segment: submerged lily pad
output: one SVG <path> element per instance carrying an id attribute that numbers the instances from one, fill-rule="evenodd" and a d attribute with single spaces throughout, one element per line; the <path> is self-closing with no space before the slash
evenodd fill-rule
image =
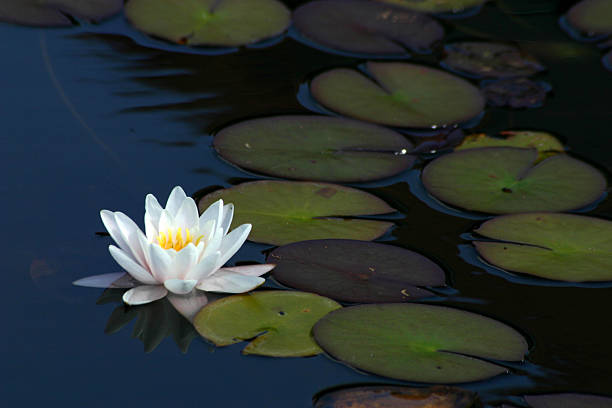
<path id="1" fill-rule="evenodd" d="M 315 355 L 322 352 L 310 335 L 313 324 L 331 311 L 342 307 L 337 303 L 330 299 L 309 293 L 284 291 L 262 291 L 248 294 L 225 297 L 210 304 L 201 310 L 194 319 L 194 326 L 201 335 L 218 346 L 225 346 L 255 338 L 243 350 L 243 354 L 254 354 L 278 357 L 294 357 Z"/>
<path id="2" fill-rule="evenodd" d="M 428 16 L 378 3 L 364 0 L 317 0 L 305 4 L 296 9 L 293 16 L 294 25 L 301 34 L 317 43 L 332 49 L 351 52 L 384 55 L 405 54 L 407 49 L 418 50 L 428 49 L 436 42 L 442 39 L 444 31 L 441 25 Z"/>
<path id="3" fill-rule="evenodd" d="M 343 68 L 335 69 L 323 73 L 314 78 L 311 83 L 311 91 L 314 98 L 325 107 L 344 115 L 371 122 L 395 126 L 418 128 L 441 127 L 464 122 L 477 116 L 484 107 L 485 101 L 479 90 L 467 81 L 445 72 L 420 65 L 405 63 L 385 63 L 367 62 L 366 67 L 371 79 L 356 70 Z"/>
<path id="4" fill-rule="evenodd" d="M 565 154 L 552 156 L 536 164 L 539 152 L 535 149 L 527 149 L 508 147 L 490 147 L 484 148 L 462 150 L 442 156 L 431 162 L 423 171 L 422 178 L 424 185 L 431 194 L 440 200 L 467 210 L 498 214 L 539 211 L 565 211 L 581 208 L 593 202 L 603 194 L 606 188 L 606 180 L 598 170 L 584 162 L 572 158 Z"/>
<path id="5" fill-rule="evenodd" d="M 365 386 L 351 387 L 326 392 L 317 398 L 313 408 L 474 408 L 478 400 L 476 393 L 458 388 L 442 386 L 438 386 L 427 388 L 414 388 L 386 385 Z"/>
<path id="6" fill-rule="evenodd" d="M 513 108 L 531 108 L 540 107 L 546 98 L 546 94 L 552 89 L 550 85 L 541 81 L 533 81 L 526 78 L 510 78 L 493 81 L 482 81 L 481 88 L 489 104 L 498 107 L 507 106 Z"/>
<path id="7" fill-rule="evenodd" d="M 197 46 L 238 46 L 253 43 L 282 33 L 288 26 L 290 22 L 290 11 L 280 2 L 276 0 L 130 0 L 126 6 L 126 15 L 131 23 L 138 29 L 148 34 L 181 44 Z"/>
<path id="8" fill-rule="evenodd" d="M 488 0 L 375 0 L 377 1 L 395 5 L 417 11 L 429 13 L 460 13 L 475 7 L 481 6 Z"/>
<path id="9" fill-rule="evenodd" d="M 488 263 L 510 271 L 525 273 L 549 279 L 574 282 L 595 281 L 612 281 L 612 222 L 596 218 L 566 214 L 539 213 L 509 215 L 495 218 L 484 223 L 476 231 L 479 235 L 504 242 L 473 242 L 478 252 Z"/>
<path id="10" fill-rule="evenodd" d="M 500 133 L 501 137 L 495 137 L 489 136 L 483 133 L 468 135 L 463 141 L 455 150 L 461 150 L 486 147 L 508 147 L 531 148 L 537 149 L 539 155 L 539 159 L 541 160 L 553 154 L 565 151 L 564 150 L 563 144 L 550 133 L 537 131 L 505 131 Z"/>
<path id="11" fill-rule="evenodd" d="M 281 245 L 304 240 L 334 238 L 373 240 L 384 234 L 393 224 L 389 222 L 362 219 L 340 218 L 345 217 L 391 213 L 396 211 L 379 198 L 360 190 L 333 184 L 308 182 L 256 181 L 241 184 L 231 188 L 216 191 L 205 196 L 199 202 L 200 211 L 219 199 L 235 205 L 235 210 L 232 228 L 244 223 L 249 223 L 254 226 L 248 240 L 276 245 Z"/>
<path id="12" fill-rule="evenodd" d="M 442 62 L 442 64 L 453 70 L 472 76 L 479 77 L 503 78 L 529 76 L 539 72 L 545 69 L 539 62 L 532 57 L 522 52 L 516 47 L 502 43 L 484 42 L 459 42 L 450 44 L 445 47 L 446 55 Z"/>
<path id="13" fill-rule="evenodd" d="M 331 356 L 359 369 L 400 380 L 439 383 L 452 383 L 482 380 L 506 372 L 507 369 L 484 359 L 512 361 L 521 361 L 527 351 L 527 343 L 519 333 L 505 324 L 477 314 L 446 307 L 416 304 L 373 304 L 344 308 L 333 312 L 321 319 L 313 328 L 314 340 Z"/>
<path id="14" fill-rule="evenodd" d="M 612 408 L 612 398 L 594 395 L 570 393 L 561 393 L 559 394 L 528 395 L 524 397 L 530 407 L 535 408 Z"/>
<path id="15" fill-rule="evenodd" d="M 73 24 L 72 20 L 67 16 L 90 21 L 98 21 L 112 16 L 118 13 L 123 7 L 123 0 L 3 0 L 0 3 L 0 21 L 8 22 L 25 25 L 40 26 L 69 26 Z"/>
<path id="16" fill-rule="evenodd" d="M 276 249 L 268 255 L 268 262 L 276 264 L 273 274 L 274 278 L 284 285 L 308 292 L 312 292 L 338 300 L 347 302 L 366 303 L 399 302 L 412 300 L 435 295 L 422 287 L 445 285 L 445 273 L 439 266 L 427 258 L 415 252 L 389 245 L 351 240 L 316 240 L 293 243 Z"/>
<path id="17" fill-rule="evenodd" d="M 392 176 L 410 167 L 416 156 L 404 154 L 413 148 L 412 144 L 401 134 L 385 128 L 361 122 L 323 116 L 296 116 L 280 116 L 244 121 L 221 130 L 215 137 L 213 144 L 218 153 L 227 160 L 246 169 L 274 176 L 296 179 L 344 182 L 357 182 L 374 180 Z"/>
<path id="18" fill-rule="evenodd" d="M 572 26 L 580 31 L 589 35 L 604 35 L 612 33 L 612 2 L 609 0 L 583 0 L 571 8 L 566 15 L 567 20 Z"/>

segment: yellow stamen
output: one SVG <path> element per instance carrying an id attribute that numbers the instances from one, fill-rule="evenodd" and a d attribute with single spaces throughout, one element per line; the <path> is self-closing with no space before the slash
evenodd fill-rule
<path id="1" fill-rule="evenodd" d="M 189 229 L 185 228 L 185 239 L 183 236 L 183 229 L 179 227 L 174 235 L 171 229 L 168 229 L 167 232 L 159 232 L 157 239 L 157 244 L 164 249 L 173 249 L 179 251 L 186 247 L 189 243 L 194 243 L 194 245 L 198 245 L 203 236 L 201 235 L 194 238 Z"/>

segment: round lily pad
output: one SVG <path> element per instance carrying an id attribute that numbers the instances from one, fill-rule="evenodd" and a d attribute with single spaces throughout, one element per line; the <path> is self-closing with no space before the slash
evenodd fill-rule
<path id="1" fill-rule="evenodd" d="M 435 128 L 465 122 L 479 114 L 484 107 L 485 101 L 479 90 L 468 82 L 460 78 L 439 70 L 420 65 L 399 62 L 385 63 L 368 62 L 366 66 L 369 77 L 355 70 L 343 68 L 335 69 L 323 73 L 314 78 L 311 83 L 311 93 L 318 102 L 330 109 L 344 115 L 371 122 L 395 126 L 417 128 Z"/>
<path id="2" fill-rule="evenodd" d="M 519 333 L 505 324 L 477 314 L 446 307 L 416 304 L 372 304 L 344 308 L 328 314 L 314 326 L 313 331 L 316 342 L 331 356 L 359 369 L 376 374 L 401 380 L 436 383 L 455 383 L 481 380 L 506 372 L 505 368 L 485 360 L 521 361 L 527 351 L 527 343 Z"/>
<path id="3" fill-rule="evenodd" d="M 380 199 L 368 193 L 355 189 L 334 184 L 307 182 L 268 181 L 255 181 L 241 184 L 231 188 L 216 191 L 205 196 L 199 202 L 200 212 L 219 199 L 236 206 L 232 224 L 232 228 L 248 222 L 254 226 L 248 240 L 276 245 L 281 245 L 304 240 L 334 238 L 373 240 L 384 234 L 394 224 L 376 220 L 356 219 L 347 217 L 390 213 L 396 211 Z"/>
<path id="4" fill-rule="evenodd" d="M 513 108 L 533 108 L 542 106 L 547 94 L 552 88 L 549 84 L 541 81 L 535 81 L 525 78 L 509 78 L 492 81 L 482 81 L 481 88 L 489 104 L 493 106 L 500 107 L 507 106 Z"/>
<path id="5" fill-rule="evenodd" d="M 487 262 L 506 270 L 529 274 L 549 279 L 573 282 L 598 281 L 612 281 L 612 222 L 596 218 L 567 214 L 541 213 L 531 213 L 527 214 L 515 214 L 495 218 L 486 222 L 475 231 L 485 237 L 503 242 L 473 242 L 478 252 Z"/>
<path id="6" fill-rule="evenodd" d="M 583 0 L 571 8 L 566 15 L 567 20 L 572 26 L 580 31 L 589 35 L 604 35 L 612 33 L 612 2 L 609 0 Z"/>
<path id="7" fill-rule="evenodd" d="M 118 13 L 123 7 L 123 0 L 3 0 L 0 3 L 0 21 L 8 22 L 25 25 L 50 27 L 57 26 L 69 26 L 73 24 L 72 20 L 67 16 L 71 16 L 77 19 L 92 21 L 98 21 L 112 16 Z"/>
<path id="8" fill-rule="evenodd" d="M 541 160 L 555 153 L 563 152 L 564 148 L 562 143 L 550 133 L 537 131 L 504 131 L 499 134 L 503 137 L 493 137 L 483 133 L 468 135 L 459 146 L 455 147 L 455 150 L 461 150 L 486 147 L 508 147 L 531 148 L 537 149 L 539 156 L 538 158 Z"/>
<path id="9" fill-rule="evenodd" d="M 422 180 L 428 192 L 443 202 L 468 210 L 496 214 L 541 211 L 565 211 L 581 208 L 598 199 L 606 190 L 606 180 L 598 170 L 588 164 L 565 155 L 555 155 L 535 164 L 539 152 L 535 149 L 527 149 L 508 147 L 489 147 L 485 148 L 461 150 L 442 156 L 431 162 L 423 171 Z"/>
<path id="10" fill-rule="evenodd" d="M 480 6 L 488 0 L 375 0 L 377 1 L 395 5 L 421 12 L 430 13 L 461 13 L 469 9 Z"/>
<path id="11" fill-rule="evenodd" d="M 363 0 L 316 0 L 303 5 L 294 11 L 293 19 L 295 28 L 305 37 L 317 43 L 335 50 L 376 55 L 398 55 L 405 54 L 408 49 L 419 51 L 430 48 L 434 43 L 442 39 L 444 31 L 441 25 L 433 19 L 425 15 L 379 3 Z"/>
<path id="12" fill-rule="evenodd" d="M 181 44 L 196 46 L 239 46 L 254 43 L 281 33 L 290 25 L 290 11 L 278 0 L 130 0 L 125 7 L 126 16 L 136 28 L 150 35 Z"/>
<path id="13" fill-rule="evenodd" d="M 561 393 L 559 394 L 528 395 L 524 397 L 530 407 L 535 408 L 612 408 L 612 398 L 594 395 L 570 393 Z"/>
<path id="14" fill-rule="evenodd" d="M 248 120 L 228 127 L 222 130 L 215 136 L 213 144 L 218 153 L 227 160 L 246 169 L 274 176 L 294 179 L 345 182 L 358 182 L 374 180 L 392 176 L 410 167 L 416 156 L 404 154 L 413 148 L 412 144 L 401 134 L 385 128 L 357 121 L 321 116 L 306 116 L 288 115 Z"/>
<path id="15" fill-rule="evenodd" d="M 342 307 L 337 303 L 330 299 L 309 293 L 286 291 L 263 291 L 225 297 L 206 306 L 194 318 L 194 326 L 201 335 L 218 346 L 225 346 L 255 338 L 243 350 L 243 354 L 254 354 L 278 357 L 294 357 L 316 355 L 321 351 L 310 335 L 313 324 L 331 311 Z"/>
<path id="16" fill-rule="evenodd" d="M 424 256 L 412 251 L 389 245 L 353 240 L 315 240 L 293 243 L 276 249 L 269 254 L 267 262 L 277 264 L 273 272 L 274 278 L 284 285 L 308 292 L 312 292 L 341 301 L 360 303 L 375 303 L 408 301 L 435 295 L 422 287 L 445 285 L 445 273 L 439 266 Z"/>
<path id="17" fill-rule="evenodd" d="M 350 387 L 326 392 L 316 398 L 314 408 L 437 408 L 474 408 L 478 400 L 476 393 L 458 388 L 443 386 L 438 386 L 427 388 L 412 388 L 399 386 L 381 385 Z"/>
<path id="18" fill-rule="evenodd" d="M 506 78 L 512 77 L 529 76 L 539 72 L 545 69 L 539 62 L 532 57 L 522 52 L 516 47 L 507 44 L 488 42 L 459 42 L 450 44 L 445 47 L 446 56 L 441 63 L 445 66 L 455 71 L 475 77 Z"/>

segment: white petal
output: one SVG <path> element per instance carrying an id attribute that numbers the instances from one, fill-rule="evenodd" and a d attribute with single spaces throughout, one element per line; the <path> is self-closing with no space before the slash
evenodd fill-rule
<path id="1" fill-rule="evenodd" d="M 224 238 L 224 234 L 222 229 L 218 228 L 211 236 L 211 239 L 207 243 L 206 247 L 201 255 L 202 259 L 209 256 L 214 253 L 219 251 Z"/>
<path id="2" fill-rule="evenodd" d="M 146 268 L 148 265 L 143 252 L 138 235 L 144 235 L 137 225 L 131 219 L 121 212 L 115 212 L 114 216 L 116 224 L 118 227 L 124 240 L 129 247 L 132 257 L 141 265 Z"/>
<path id="3" fill-rule="evenodd" d="M 112 245 L 109 246 L 109 251 L 111 255 L 119 265 L 129 273 L 133 277 L 140 282 L 149 285 L 153 285 L 158 283 L 150 273 L 150 272 L 145 269 L 124 252 L 120 249 Z"/>
<path id="4" fill-rule="evenodd" d="M 134 281 L 129 279 L 124 278 L 129 275 L 123 272 L 118 272 L 92 276 L 80 279 L 73 282 L 73 285 L 86 287 L 105 288 L 113 287 L 114 288 L 130 288 L 135 286 Z"/>
<path id="5" fill-rule="evenodd" d="M 162 210 L 158 226 L 158 230 L 161 234 L 161 232 L 168 233 L 168 231 L 173 232 L 175 228 L 175 221 L 173 215 L 166 210 Z"/>
<path id="6" fill-rule="evenodd" d="M 164 282 L 165 288 L 172 293 L 182 295 L 190 293 L 194 288 L 198 281 L 193 280 L 169 279 Z"/>
<path id="7" fill-rule="evenodd" d="M 221 225 L 219 227 L 223 228 L 223 230 L 226 234 L 229 231 L 230 227 L 233 217 L 234 209 L 234 205 L 230 203 L 231 204 L 224 205 L 223 209 L 223 213 Z"/>
<path id="8" fill-rule="evenodd" d="M 183 202 L 177 213 L 175 217 L 175 222 L 178 227 L 193 229 L 198 226 L 199 222 L 199 214 L 196 203 L 191 197 L 187 197 Z"/>
<path id="9" fill-rule="evenodd" d="M 129 290 L 123 296 L 123 301 L 130 305 L 140 305 L 144 304 L 149 303 L 162 298 L 167 295 L 167 291 L 165 287 L 160 285 L 142 285 Z"/>
<path id="10" fill-rule="evenodd" d="M 147 194 L 145 201 L 145 215 L 144 219 L 145 223 L 145 229 L 147 238 L 151 241 L 156 238 L 159 232 L 158 230 L 159 220 L 163 209 L 157 200 L 152 194 Z"/>
<path id="11" fill-rule="evenodd" d="M 178 295 L 171 293 L 168 295 L 168 299 L 177 311 L 191 322 L 195 316 L 208 302 L 208 298 L 204 292 L 195 290 L 186 295 Z"/>
<path id="12" fill-rule="evenodd" d="M 198 261 L 198 251 L 194 244 L 191 243 L 179 251 L 177 253 L 170 267 L 172 278 L 184 279 Z"/>
<path id="13" fill-rule="evenodd" d="M 167 201 L 165 209 L 167 211 L 174 216 L 176 216 L 182 204 L 186 197 L 184 190 L 180 186 L 176 186 L 171 192 Z"/>
<path id="14" fill-rule="evenodd" d="M 113 212 L 106 210 L 101 210 L 100 213 L 101 218 L 104 225 L 111 237 L 119 247 L 126 252 L 131 255 L 128 243 L 124 239 L 119 228 L 116 223 L 115 217 Z"/>
<path id="15" fill-rule="evenodd" d="M 218 269 L 217 265 L 221 254 L 217 252 L 202 258 L 188 273 L 186 276 L 186 279 L 193 279 L 199 281 L 209 276 L 213 273 Z"/>
<path id="16" fill-rule="evenodd" d="M 166 250 L 155 244 L 150 244 L 148 248 L 149 250 L 149 259 L 151 271 L 153 275 L 159 283 L 163 282 L 168 279 L 175 278 L 172 273 L 171 266 L 173 262 L 173 257 L 170 250 Z"/>
<path id="17" fill-rule="evenodd" d="M 219 270 L 218 272 L 200 282 L 196 288 L 206 291 L 228 293 L 244 293 L 256 288 L 265 282 L 265 279 L 258 277 L 241 275 L 236 273 Z"/>
<path id="18" fill-rule="evenodd" d="M 274 268 L 277 264 L 258 264 L 254 265 L 238 266 L 221 268 L 220 271 L 232 272 L 247 276 L 260 276 L 268 272 Z"/>
<path id="19" fill-rule="evenodd" d="M 240 248 L 246 240 L 252 228 L 251 224 L 243 224 L 233 230 L 227 235 L 223 239 L 220 249 L 219 249 L 222 255 L 217 266 L 222 267 Z"/>
<path id="20" fill-rule="evenodd" d="M 215 225 L 219 226 L 221 222 L 223 214 L 223 200 L 220 199 L 214 203 L 209 206 L 202 214 L 199 219 L 199 229 L 202 230 L 207 221 L 211 220 L 215 220 Z"/>

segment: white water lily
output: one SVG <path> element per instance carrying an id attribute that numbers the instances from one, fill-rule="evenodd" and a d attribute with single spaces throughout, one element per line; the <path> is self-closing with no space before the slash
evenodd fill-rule
<path id="1" fill-rule="evenodd" d="M 196 290 L 229 293 L 242 293 L 252 290 L 266 281 L 260 276 L 274 268 L 273 264 L 255 265 L 223 268 L 223 266 L 242 246 L 251 230 L 251 224 L 243 224 L 228 233 L 233 218 L 233 204 L 224 205 L 222 200 L 215 202 L 199 216 L 195 201 L 186 195 L 182 188 L 177 186 L 172 190 L 165 208 L 161 207 L 156 198 L 150 194 L 145 199 L 145 234 L 131 219 L 121 212 L 101 211 L 101 218 L 108 232 L 118 246 L 110 245 L 108 249 L 115 260 L 139 285 L 126 292 L 123 297 L 124 302 L 131 305 L 145 304 L 162 298 L 169 293 L 176 295 L 191 295 Z M 79 280 L 74 283 L 83 286 L 135 286 L 130 284 L 117 284 L 118 274 L 106 274 Z"/>

